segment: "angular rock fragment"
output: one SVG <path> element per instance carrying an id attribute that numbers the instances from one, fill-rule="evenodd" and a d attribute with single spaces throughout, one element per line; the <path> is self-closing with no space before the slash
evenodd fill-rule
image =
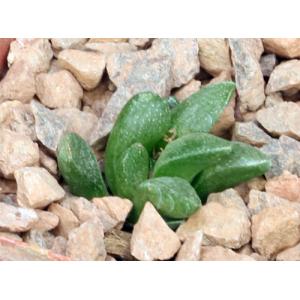
<path id="1" fill-rule="evenodd" d="M 25 232 L 31 229 L 38 220 L 38 216 L 34 210 L 26 208 L 21 208 L 10 205 L 0 202 L 0 230 L 2 231 L 17 232 Z"/>
<path id="2" fill-rule="evenodd" d="M 248 243 L 251 237 L 250 227 L 251 225 L 249 218 L 247 209 L 242 199 L 234 189 L 229 189 L 221 193 L 210 194 L 206 204 L 195 213 L 184 223 L 178 228 L 177 233 L 182 241 L 192 234 L 199 230 L 203 230 L 204 238 L 203 245 L 220 245 L 228 248 L 237 249 Z"/>
<path id="3" fill-rule="evenodd" d="M 51 212 L 37 209 L 35 209 L 35 211 L 37 214 L 39 219 L 38 220 L 33 226 L 32 229 L 39 231 L 48 231 L 52 230 L 58 225 L 59 221 L 59 220 L 58 216 Z"/>
<path id="4" fill-rule="evenodd" d="M 199 56 L 201 67 L 207 71 L 207 72 L 213 76 L 216 76 L 225 71 L 230 74 L 232 70 L 229 48 L 228 44 L 226 40 L 222 38 L 199 38 L 198 40 L 199 52 Z"/>
<path id="5" fill-rule="evenodd" d="M 35 208 L 43 208 L 47 206 L 51 203 L 62 199 L 65 195 L 65 191 L 61 187 L 56 180 L 46 169 L 37 167 L 26 167 L 17 170 L 14 174 L 17 182 L 17 200 L 20 206 L 24 207 Z"/>
<path id="6" fill-rule="evenodd" d="M 45 106 L 38 102 L 33 100 L 31 103 L 31 108 L 35 118 L 35 128 L 37 137 L 40 142 L 47 148 L 55 154 L 60 139 L 67 130 L 67 126 L 66 122 L 52 111 L 46 108 Z"/>
<path id="7" fill-rule="evenodd" d="M 70 71 L 77 79 L 84 89 L 89 90 L 94 89 L 99 83 L 102 77 L 105 67 L 105 57 L 102 55 L 97 53 L 78 50 L 72 49 L 67 49 L 60 52 L 58 56 L 58 62 L 60 66 Z"/>
<path id="8" fill-rule="evenodd" d="M 36 87 L 37 95 L 41 102 L 46 106 L 50 108 L 62 108 L 79 107 L 83 94 L 82 88 L 70 72 L 65 70 L 62 70 L 57 72 L 51 73 L 42 73 L 36 76 Z"/>
<path id="9" fill-rule="evenodd" d="M 278 206 L 264 209 L 263 211 L 257 214 L 252 217 L 252 247 L 260 254 L 268 258 L 272 258 L 281 251 L 298 243 L 300 239 L 300 216 L 297 210 L 288 206 Z"/>
<path id="10" fill-rule="evenodd" d="M 300 140 L 300 124 L 299 120 L 300 116 L 300 107 L 296 103 L 290 102 L 283 102 L 269 108 L 263 108 L 257 112 L 257 121 L 269 132 L 274 136 L 286 135 Z"/>
<path id="11" fill-rule="evenodd" d="M 94 198 L 93 197 L 92 202 L 96 205 L 98 209 L 102 210 L 108 213 L 108 215 L 112 217 L 116 221 L 118 226 L 122 227 L 127 217 L 133 206 L 131 201 L 127 199 L 117 197 L 109 196 L 111 197 Z"/>
<path id="12" fill-rule="evenodd" d="M 137 223 L 135 224 L 132 235 L 131 240 L 130 246 L 131 250 L 131 254 L 139 260 L 165 260 L 169 259 L 175 255 L 178 250 L 180 246 L 180 242 L 177 236 L 168 226 L 155 209 L 151 203 L 147 202 L 145 205 Z"/>
<path id="13" fill-rule="evenodd" d="M 260 65 L 263 76 L 268 77 L 269 77 L 275 67 L 277 63 L 277 60 L 276 55 L 272 54 L 267 54 L 263 56 L 262 56 L 260 60 Z"/>
<path id="14" fill-rule="evenodd" d="M 68 209 L 71 210 L 78 219 L 80 223 L 83 223 L 98 216 L 98 211 L 96 206 L 90 201 L 82 197 L 74 197 L 70 196 L 72 197 L 67 197 L 60 203 L 63 207 Z"/>
<path id="15" fill-rule="evenodd" d="M 150 50 L 152 55 L 165 55 L 170 59 L 172 63 L 172 67 L 173 87 L 179 87 L 188 82 L 199 72 L 200 66 L 198 56 L 198 51 L 199 51 L 197 39 L 171 38 L 164 38 L 160 39 L 155 39 Z"/>
<path id="16" fill-rule="evenodd" d="M 75 108 L 61 108 L 55 110 L 56 115 L 63 119 L 66 124 L 67 128 L 67 131 L 76 133 L 80 136 L 86 141 L 89 142 L 91 134 L 95 128 L 98 120 L 95 114 L 87 112 L 81 111 L 79 109 Z"/>
<path id="17" fill-rule="evenodd" d="M 293 58 L 300 57 L 300 39 L 298 38 L 264 38 L 262 39 L 265 50 L 266 50 L 277 55 L 289 58 Z"/>
<path id="18" fill-rule="evenodd" d="M 34 118 L 29 105 L 28 104 L 24 104 L 19 101 L 6 101 L 0 104 L 0 128 L 8 129 L 17 133 L 29 136 L 34 142 L 36 139 L 35 127 L 35 123 Z"/>
<path id="19" fill-rule="evenodd" d="M 300 142 L 294 139 L 287 136 L 282 135 L 279 139 L 274 139 L 269 143 L 260 149 L 271 158 L 272 162 L 271 168 L 265 175 L 267 179 L 271 178 L 275 176 L 278 176 L 282 174 L 284 170 L 288 170 L 290 173 L 300 175 Z"/>
<path id="20" fill-rule="evenodd" d="M 17 100 L 21 102 L 26 103 L 30 101 L 36 93 L 35 80 L 35 75 L 33 71 L 30 66 L 23 61 L 17 62 L 19 63 L 14 63 L 8 71 L 5 76 L 0 83 L 0 102 L 7 100 Z"/>
<path id="21" fill-rule="evenodd" d="M 91 142 L 94 143 L 107 135 L 110 131 L 119 113 L 130 98 L 134 95 L 145 90 L 154 92 L 163 97 L 168 95 L 172 87 L 172 79 L 170 75 L 171 69 L 171 62 L 166 58 L 152 58 L 139 54 L 138 58 L 134 59 L 129 54 L 119 54 L 111 56 L 107 63 L 107 68 L 110 78 L 117 86 L 120 85 L 115 93 L 113 94 L 105 108 L 99 121 L 91 137 Z M 120 64 L 124 67 L 120 70 Z"/>
<path id="22" fill-rule="evenodd" d="M 23 43 L 18 39 L 11 44 L 11 49 L 8 58 L 8 64 L 11 66 L 6 75 L 0 84 L 0 100 L 18 100 L 25 103 L 30 101 L 36 93 L 35 82 L 35 76 L 40 72 L 46 72 L 49 68 L 51 59 L 53 55 L 50 45 L 47 39 L 28 39 L 27 43 Z"/>
<path id="23" fill-rule="evenodd" d="M 83 102 L 90 107 L 91 107 L 92 112 L 98 117 L 102 117 L 102 113 L 113 94 L 113 92 L 108 89 L 108 82 L 101 82 L 98 87 L 91 91 L 84 91 L 83 98 Z"/>
<path id="24" fill-rule="evenodd" d="M 280 93 L 275 93 L 268 95 L 266 98 L 265 103 L 265 107 L 268 108 L 276 105 L 283 102 L 284 100 L 281 95 Z"/>
<path id="25" fill-rule="evenodd" d="M 265 188 L 267 192 L 282 198 L 292 201 L 300 202 L 300 178 L 296 175 L 292 174 L 288 171 L 284 171 L 280 176 L 276 177 L 274 177 L 266 182 Z"/>
<path id="26" fill-rule="evenodd" d="M 270 95 L 269 94 L 280 91 L 286 91 L 295 88 L 298 90 L 300 89 L 300 60 L 292 59 L 294 60 L 289 60 L 281 63 L 277 66 L 275 68 L 271 74 L 268 83 L 266 87 L 266 94 Z"/>
<path id="27" fill-rule="evenodd" d="M 175 98 L 180 102 L 185 100 L 194 93 L 198 91 L 199 90 L 201 86 L 201 82 L 198 80 L 193 79 L 179 89 L 174 93 Z"/>
<path id="28" fill-rule="evenodd" d="M 118 220 L 114 219 L 113 217 L 109 215 L 107 211 L 102 209 L 98 208 L 96 204 L 82 197 L 69 197 L 64 199 L 61 205 L 66 208 L 71 210 L 79 220 L 81 224 L 89 220 L 98 218 L 101 222 L 103 224 L 104 232 L 110 231 L 113 228 L 118 224 Z"/>
<path id="29" fill-rule="evenodd" d="M 271 142 L 272 138 L 261 129 L 252 121 L 253 122 L 236 122 L 234 126 L 232 136 L 232 140 L 234 140 L 246 143 L 255 146 L 260 147 Z"/>
<path id="30" fill-rule="evenodd" d="M 91 139 L 92 143 L 96 143 L 110 132 L 119 113 L 132 96 L 140 92 L 147 91 L 151 91 L 163 97 L 168 96 L 172 88 L 180 86 L 188 82 L 199 72 L 198 45 L 196 39 L 158 39 L 153 42 L 152 46 L 149 50 L 116 54 L 110 55 L 107 61 L 107 71 L 110 79 L 118 88 L 111 98 L 104 110 L 102 115 Z"/>
<path id="31" fill-rule="evenodd" d="M 87 41 L 89 39 L 85 38 L 53 38 L 51 39 L 52 47 L 57 50 L 70 49 L 75 49 L 83 47 L 83 46 Z"/>
<path id="32" fill-rule="evenodd" d="M 240 100 L 240 109 L 242 113 L 248 111 L 256 111 L 263 104 L 265 99 L 264 88 L 264 80 L 263 75 L 260 68 L 259 61 L 260 56 L 263 50 L 262 45 L 260 39 L 229 39 L 229 44 L 231 51 L 231 55 L 234 67 L 237 90 Z"/>
<path id="33" fill-rule="evenodd" d="M 57 164 L 56 160 L 46 154 L 44 151 L 40 150 L 39 152 L 40 156 L 40 162 L 41 166 L 48 170 L 52 175 L 57 175 L 58 173 Z"/>
<path id="34" fill-rule="evenodd" d="M 270 193 L 263 192 L 255 190 L 251 190 L 249 194 L 249 197 L 248 208 L 251 215 L 255 215 L 258 214 L 267 208 L 282 206 L 292 207 L 300 212 L 300 205 L 297 203 L 290 202 L 289 200 L 279 197 Z"/>
<path id="35" fill-rule="evenodd" d="M 146 51 L 140 51 L 133 53 L 120 53 L 109 56 L 107 60 L 107 70 L 110 80 L 119 88 L 125 87 L 130 89 L 134 89 L 136 84 L 140 85 L 162 96 L 167 96 L 172 87 L 171 68 L 171 59 L 167 56 L 159 53 L 154 55 L 151 49 Z"/>
<path id="36" fill-rule="evenodd" d="M 53 56 L 53 52 L 51 48 L 50 42 L 44 38 L 35 38 L 33 39 L 17 39 L 10 44 L 10 50 L 7 57 L 8 65 L 10 66 L 21 61 L 25 62 L 31 69 L 31 71 L 35 74 L 42 72 L 47 72 L 50 66 L 50 62 Z"/>
<path id="37" fill-rule="evenodd" d="M 21 134 L 5 129 L 0 129 L 0 172 L 5 178 L 12 179 L 15 171 L 21 168 L 28 166 L 38 165 L 39 159 L 39 152 L 38 145 L 31 140 L 28 136 Z"/>
<path id="38" fill-rule="evenodd" d="M 203 236 L 203 235 L 202 231 L 197 231 L 194 235 L 190 236 L 185 240 L 180 249 L 176 257 L 177 262 L 178 261 L 199 261 L 200 259 L 201 251 L 201 247 Z"/>
<path id="39" fill-rule="evenodd" d="M 59 217 L 59 223 L 58 225 L 55 229 L 55 233 L 66 238 L 68 238 L 68 236 L 69 232 L 80 225 L 78 218 L 74 215 L 72 211 L 58 204 L 54 203 L 52 203 L 49 208 L 48 210 Z"/>
<path id="40" fill-rule="evenodd" d="M 67 244 L 66 254 L 73 260 L 82 260 L 86 261 L 91 260 L 105 260 L 106 252 L 104 242 L 104 236 L 102 224 L 99 220 L 91 220 L 84 223 L 79 227 L 72 230 L 69 234 L 69 238 Z"/>
<path id="41" fill-rule="evenodd" d="M 204 246 L 201 250 L 201 260 L 206 261 L 252 261 L 255 259 L 250 256 L 242 254 L 239 254 L 235 252 L 230 249 L 219 246 L 212 246 L 214 247 L 208 246 Z"/>
<path id="42" fill-rule="evenodd" d="M 277 254 L 276 259 L 278 261 L 299 261 L 300 259 L 300 244 L 298 243 L 297 245 L 286 249 L 282 251 Z"/>

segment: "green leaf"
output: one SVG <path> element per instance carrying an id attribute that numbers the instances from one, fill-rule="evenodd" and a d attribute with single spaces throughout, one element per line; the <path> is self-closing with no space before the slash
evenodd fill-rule
<path id="1" fill-rule="evenodd" d="M 174 108 L 172 116 L 172 127 L 174 127 L 177 135 L 179 137 L 192 132 L 209 132 L 210 130 L 216 122 L 231 98 L 235 88 L 235 83 L 229 81 L 219 83 L 210 85 L 202 88 L 197 92 L 193 94 Z"/>
<path id="2" fill-rule="evenodd" d="M 231 143 L 228 141 L 210 134 L 204 133 L 192 133 L 179 138 L 167 145 L 163 152 L 162 152 L 155 165 L 153 173 L 153 177 L 171 176 L 180 177 L 190 182 L 200 172 L 209 167 L 219 163 L 228 156 L 232 149 Z"/>
<path id="3" fill-rule="evenodd" d="M 198 209 L 201 205 L 201 200 L 192 186 L 184 179 L 176 177 L 160 177 L 147 180 L 143 182 L 138 186 L 133 199 L 133 209 L 131 217 L 133 221 L 137 220 L 144 206 L 147 201 L 151 202 L 162 216 L 165 217 L 175 219 L 184 219 L 188 217 Z"/>
<path id="4" fill-rule="evenodd" d="M 195 188 L 201 198 L 204 199 L 212 192 L 219 192 L 231 187 L 235 186 L 242 182 L 249 180 L 255 177 L 260 176 L 267 172 L 271 166 L 271 160 L 263 153 L 260 150 L 246 144 L 237 142 L 232 142 L 232 152 L 230 156 L 219 164 L 205 170 L 196 177 L 192 184 Z"/>
<path id="5" fill-rule="evenodd" d="M 137 186 L 148 178 L 149 172 L 149 165 L 150 165 L 148 152 L 141 143 L 135 143 L 128 148 L 123 154 L 119 161 L 118 165 L 116 167 L 116 171 L 118 175 L 116 178 L 116 193 L 121 197 L 132 198 Z"/>
<path id="6" fill-rule="evenodd" d="M 130 146 L 138 142 L 145 147 L 146 151 L 150 154 L 155 144 L 162 139 L 165 134 L 169 129 L 171 125 L 171 113 L 167 101 L 162 99 L 156 94 L 149 92 L 145 92 L 136 95 L 127 103 L 119 115 L 108 140 L 105 156 L 105 173 L 108 184 L 113 193 L 118 195 L 118 191 L 123 188 L 120 187 L 117 179 L 120 161 L 124 154 Z M 122 193 L 122 196 L 127 197 L 131 197 L 128 195 Z M 129 174 L 127 175 L 130 177 L 133 175 Z"/>
<path id="7" fill-rule="evenodd" d="M 58 146 L 58 151 L 57 160 L 59 169 L 64 179 L 68 185 L 72 194 L 90 199 L 94 197 L 101 197 L 107 195 L 108 193 L 101 174 L 96 158 L 90 147 L 80 136 L 75 133 L 66 133 L 61 139 Z"/>

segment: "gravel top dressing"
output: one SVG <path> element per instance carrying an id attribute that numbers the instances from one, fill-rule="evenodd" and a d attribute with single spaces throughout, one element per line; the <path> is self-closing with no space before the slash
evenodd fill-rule
<path id="1" fill-rule="evenodd" d="M 84 260 L 99 261 L 130 260 L 249 260 L 300 260 L 300 60 L 300 39 L 257 38 L 253 39 L 230 39 L 105 38 L 1 39 L 0 84 L 0 260 Z"/>

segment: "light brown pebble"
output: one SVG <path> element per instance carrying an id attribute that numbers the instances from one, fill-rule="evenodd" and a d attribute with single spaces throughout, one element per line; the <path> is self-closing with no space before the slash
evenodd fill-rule
<path id="1" fill-rule="evenodd" d="M 177 236 L 168 226 L 150 202 L 147 201 L 137 223 L 135 224 L 132 235 L 130 244 L 131 254 L 139 260 L 144 260 L 148 261 L 155 260 L 166 260 L 172 258 L 176 253 L 180 247 L 180 242 Z"/>
<path id="2" fill-rule="evenodd" d="M 81 86 L 69 71 L 65 70 L 61 70 L 53 73 L 42 73 L 36 76 L 36 87 L 37 95 L 41 102 L 46 106 L 50 108 L 63 108 L 80 107 L 81 100 L 83 96 L 83 92 Z"/>
<path id="3" fill-rule="evenodd" d="M 17 200 L 20 206 L 24 207 L 35 208 L 43 208 L 47 206 L 51 203 L 60 200 L 65 196 L 65 192 L 55 179 L 46 169 L 37 167 L 27 167 L 16 170 L 14 174 L 17 182 Z"/>
<path id="4" fill-rule="evenodd" d="M 106 252 L 104 242 L 104 236 L 102 223 L 97 219 L 95 220 L 90 220 L 84 223 L 79 227 L 72 230 L 69 234 L 67 245 L 66 254 L 73 260 L 82 260 L 86 261 L 91 260 L 105 260 Z"/>
<path id="5" fill-rule="evenodd" d="M 78 218 L 74 215 L 72 211 L 56 203 L 52 203 L 49 207 L 48 210 L 58 216 L 59 220 L 58 226 L 56 227 L 54 231 L 56 235 L 59 235 L 68 238 L 68 236 L 69 232 L 80 225 Z"/>
<path id="6" fill-rule="evenodd" d="M 5 129 L 0 129 L 0 171 L 4 177 L 8 179 L 12 179 L 15 171 L 19 169 L 24 167 L 38 165 L 39 161 L 39 149 L 37 144 L 33 142 L 28 136 L 21 134 Z"/>

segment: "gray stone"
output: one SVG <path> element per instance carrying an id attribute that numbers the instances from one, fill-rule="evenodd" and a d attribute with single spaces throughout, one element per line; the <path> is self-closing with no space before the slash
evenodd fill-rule
<path id="1" fill-rule="evenodd" d="M 256 190 L 254 190 L 254 189 L 250 191 L 249 196 L 248 208 L 250 213 L 252 216 L 258 214 L 263 211 L 263 210 L 268 208 L 282 206 L 291 207 L 295 209 L 300 212 L 300 204 L 298 203 L 292 202 L 288 200 L 269 193 Z"/>
<path id="2" fill-rule="evenodd" d="M 260 65 L 263 76 L 268 77 L 269 77 L 275 67 L 277 63 L 277 60 L 276 55 L 272 54 L 265 54 L 267 55 L 263 55 L 260 60 Z"/>
<path id="3" fill-rule="evenodd" d="M 53 245 L 55 237 L 54 235 L 47 231 L 30 230 L 30 231 L 26 233 L 24 237 L 24 241 L 31 245 L 33 245 L 37 246 L 41 248 L 47 249 L 51 249 Z"/>
<path id="4" fill-rule="evenodd" d="M 87 142 L 89 142 L 90 138 L 91 135 L 97 124 L 98 119 L 97 118 L 95 114 L 88 112 L 82 111 L 76 108 L 59 108 L 61 109 L 56 109 L 55 112 L 61 119 L 63 119 L 67 126 L 68 131 L 77 133 L 80 136 Z"/>
<path id="5" fill-rule="evenodd" d="M 170 59 L 172 63 L 172 67 L 173 87 L 179 87 L 188 82 L 198 73 L 200 69 L 200 65 L 198 55 L 198 51 L 199 51 L 197 39 L 171 38 L 163 38 L 154 40 L 150 51 L 155 55 L 165 55 Z"/>
<path id="6" fill-rule="evenodd" d="M 151 91 L 163 97 L 168 96 L 172 88 L 180 86 L 188 82 L 199 72 L 198 45 L 196 39 L 156 39 L 149 50 L 116 54 L 108 56 L 107 65 L 107 72 L 112 82 L 117 86 L 117 90 L 113 95 L 105 108 L 91 139 L 92 143 L 96 142 L 107 135 L 110 131 L 119 113 L 132 96 L 140 92 L 147 91 Z"/>
<path id="7" fill-rule="evenodd" d="M 260 147 L 271 142 L 272 138 L 256 125 L 255 122 L 251 121 L 252 122 L 236 122 L 233 129 L 232 139 L 238 141 L 246 143 L 251 145 Z"/>
<path id="8" fill-rule="evenodd" d="M 229 39 L 229 44 L 231 51 L 231 55 L 235 71 L 235 78 L 236 82 L 237 90 L 240 100 L 240 109 L 242 113 L 248 111 L 256 111 L 259 107 L 263 105 L 265 99 L 264 88 L 264 80 L 262 72 L 260 68 L 259 59 L 261 54 L 263 50 L 262 45 L 260 39 Z"/>
<path id="9" fill-rule="evenodd" d="M 300 142 L 294 139 L 287 136 L 282 135 L 279 139 L 274 139 L 269 143 L 261 148 L 261 152 L 262 151 L 268 155 L 269 155 L 272 161 L 271 169 L 264 175 L 268 178 L 266 179 L 281 175 L 285 169 L 291 173 L 300 176 Z"/>
<path id="10" fill-rule="evenodd" d="M 35 118 L 35 124 L 36 134 L 39 141 L 47 148 L 55 154 L 60 139 L 67 129 L 67 125 L 65 121 L 61 117 L 57 116 L 54 112 L 48 109 L 43 105 L 37 101 L 33 100 L 31 103 L 31 108 Z"/>
<path id="11" fill-rule="evenodd" d="M 134 60 L 127 54 L 119 54 L 113 57 L 118 61 L 123 62 L 125 60 L 129 60 L 128 64 L 125 68 L 131 69 L 124 83 L 125 77 L 124 73 L 129 71 L 124 69 L 122 73 L 116 69 L 116 73 L 111 73 L 110 64 L 109 60 L 107 67 L 111 79 L 118 87 L 117 91 L 113 94 L 105 108 L 91 137 L 91 143 L 93 143 L 109 134 L 116 120 L 118 115 L 124 106 L 130 99 L 131 97 L 140 92 L 151 91 L 156 93 L 163 97 L 167 96 L 169 94 L 172 87 L 172 79 L 170 75 L 171 69 L 171 64 L 170 60 L 163 58 L 152 58 L 140 55 L 138 59 Z"/>
<path id="12" fill-rule="evenodd" d="M 24 104 L 19 101 L 6 101 L 0 104 L 0 128 L 8 129 L 17 133 L 23 134 L 28 136 L 34 141 L 36 140 L 35 125 L 34 117 L 28 104 Z"/>

